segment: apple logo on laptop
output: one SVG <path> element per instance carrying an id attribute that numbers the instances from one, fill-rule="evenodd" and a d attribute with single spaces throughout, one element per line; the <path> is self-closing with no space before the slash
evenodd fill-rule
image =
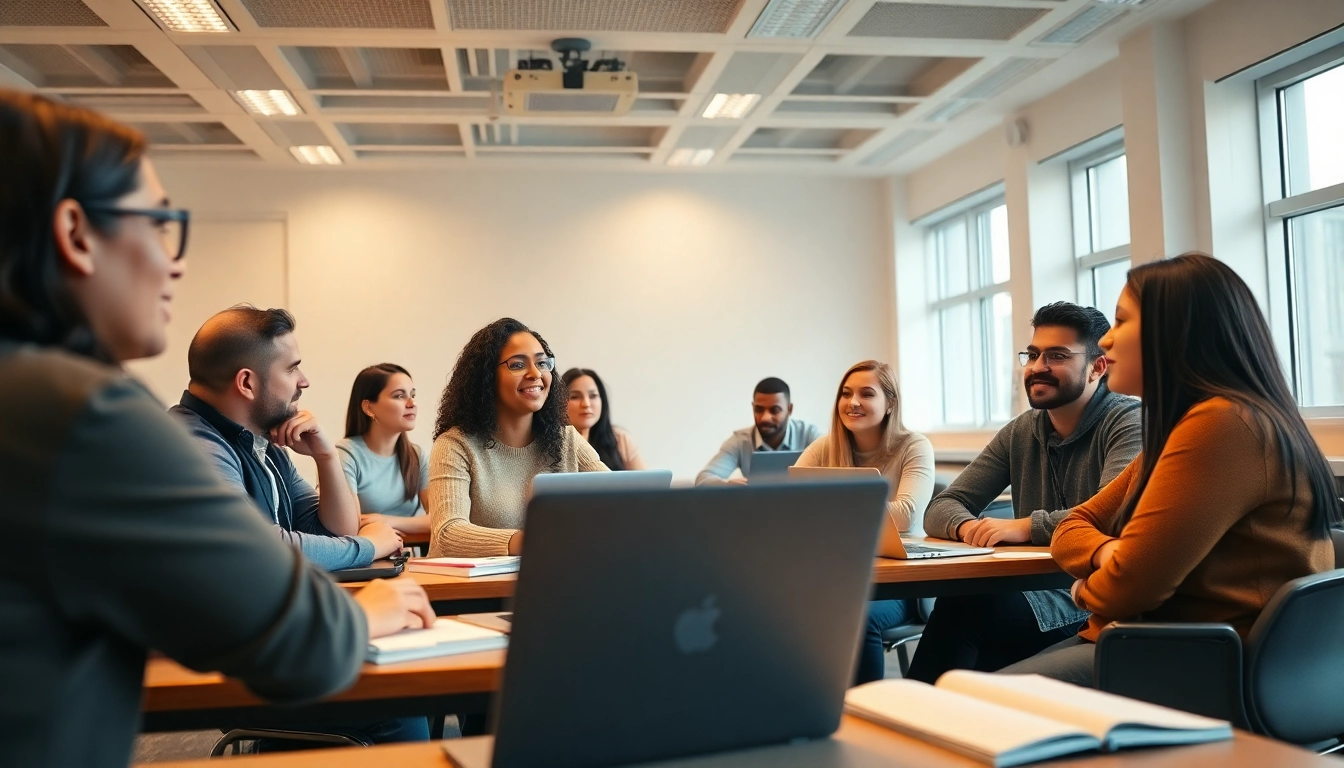
<path id="1" fill-rule="evenodd" d="M 707 596 L 699 607 L 687 609 L 680 614 L 674 626 L 674 637 L 677 648 L 683 654 L 706 652 L 715 646 L 718 640 L 714 627 L 721 613 L 716 604 L 716 595 Z"/>

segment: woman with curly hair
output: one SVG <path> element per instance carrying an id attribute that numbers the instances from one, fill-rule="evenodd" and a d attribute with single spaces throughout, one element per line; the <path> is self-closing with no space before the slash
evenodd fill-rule
<path id="1" fill-rule="evenodd" d="M 502 318 L 476 332 L 462 350 L 441 400 L 431 455 L 428 494 L 431 533 L 430 556 L 479 557 L 519 553 L 522 543 L 522 528 L 532 477 L 547 472 L 609 471 L 593 448 L 567 423 L 565 386 L 554 374 L 554 354 L 541 336 L 513 318 Z"/>

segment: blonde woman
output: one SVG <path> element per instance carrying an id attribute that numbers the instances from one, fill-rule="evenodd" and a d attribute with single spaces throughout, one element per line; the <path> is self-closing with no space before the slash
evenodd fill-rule
<path id="1" fill-rule="evenodd" d="M 921 529 L 923 513 L 931 498 L 934 484 L 934 455 L 931 443 L 922 435 L 906 430 L 901 421 L 899 392 L 895 374 L 889 365 L 872 359 L 854 365 L 843 375 L 837 394 L 830 433 L 812 443 L 795 464 L 801 467 L 870 467 L 878 469 L 888 480 L 891 490 L 887 506 L 887 520 L 881 532 L 877 554 L 887 555 L 897 548 L 901 533 Z M 885 600 L 870 604 L 868 624 L 856 674 L 856 684 L 882 679 L 886 673 L 881 635 L 884 630 L 906 623 L 914 613 L 911 601 Z"/>

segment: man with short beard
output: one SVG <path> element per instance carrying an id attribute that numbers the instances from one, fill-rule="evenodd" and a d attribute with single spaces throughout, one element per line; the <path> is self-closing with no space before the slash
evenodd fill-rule
<path id="1" fill-rule="evenodd" d="M 695 485 L 745 484 L 751 472 L 751 460 L 754 453 L 762 451 L 778 451 L 801 452 L 824 434 L 820 429 L 799 419 L 792 418 L 793 408 L 788 384 L 776 377 L 769 377 L 760 381 L 754 390 L 752 403 L 754 426 L 736 430 L 696 478 Z M 742 478 L 732 478 L 734 471 L 741 471 Z"/>
<path id="2" fill-rule="evenodd" d="M 188 350 L 189 384 L 179 403 L 169 411 L 180 418 L 223 480 L 248 495 L 276 526 L 281 538 L 302 551 L 309 560 L 329 570 L 363 566 L 401 550 L 400 534 L 381 522 L 360 527 L 359 503 L 347 484 L 337 449 L 310 412 L 299 410 L 296 403 L 309 383 L 300 370 L 294 318 L 285 310 L 237 306 L 214 315 L 198 330 Z M 285 448 L 316 461 L 321 495 L 298 474 Z"/>
<path id="3" fill-rule="evenodd" d="M 964 541 L 975 546 L 1015 543 L 1049 546 L 1056 525 L 1077 505 L 1085 501 L 1121 473 L 1141 450 L 1140 402 L 1108 391 L 1104 380 L 1108 363 L 1097 343 L 1111 328 L 1101 311 L 1059 301 L 1039 309 L 1032 320 L 1034 332 L 1030 347 L 1018 355 L 1024 367 L 1023 382 L 1031 409 L 1002 427 L 981 454 L 926 509 L 924 529 L 929 536 Z M 958 668 L 993 672 L 1072 636 L 1089 614 L 1075 607 L 1067 589 L 1004 593 L 939 598 L 920 641 L 908 677 L 932 683 L 945 671 Z M 1012 520 L 982 517 L 984 509 L 1011 484 L 1014 515 Z"/>

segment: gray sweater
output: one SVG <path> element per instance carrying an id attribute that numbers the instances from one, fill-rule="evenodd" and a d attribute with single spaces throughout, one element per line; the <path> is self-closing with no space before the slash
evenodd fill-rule
<path id="1" fill-rule="evenodd" d="M 146 649 L 156 649 L 190 668 L 233 675 L 263 698 L 290 702 L 329 695 L 352 683 L 359 672 L 368 640 L 364 614 L 345 592 L 274 536 L 247 498 L 221 481 L 182 428 L 142 386 L 115 368 L 63 352 L 0 341 L 0 520 L 12 545 L 0 566 L 0 766 L 127 766 L 138 727 Z"/>
<path id="2" fill-rule="evenodd" d="M 927 535 L 955 540 L 958 526 L 976 518 L 1010 484 L 1015 518 L 1031 517 L 1031 544 L 1049 546 L 1055 527 L 1074 507 L 1086 501 L 1122 472 L 1141 450 L 1142 431 L 1139 401 L 1110 392 L 1103 382 L 1087 405 L 1077 429 L 1066 439 L 1060 441 L 1045 411 L 1029 410 L 1004 426 L 970 465 L 928 506 L 923 525 Z M 1065 618 L 1087 616 L 1073 607 L 1066 591 L 1061 597 L 1053 593 L 1027 593 L 1043 630 L 1074 623 Z"/>

